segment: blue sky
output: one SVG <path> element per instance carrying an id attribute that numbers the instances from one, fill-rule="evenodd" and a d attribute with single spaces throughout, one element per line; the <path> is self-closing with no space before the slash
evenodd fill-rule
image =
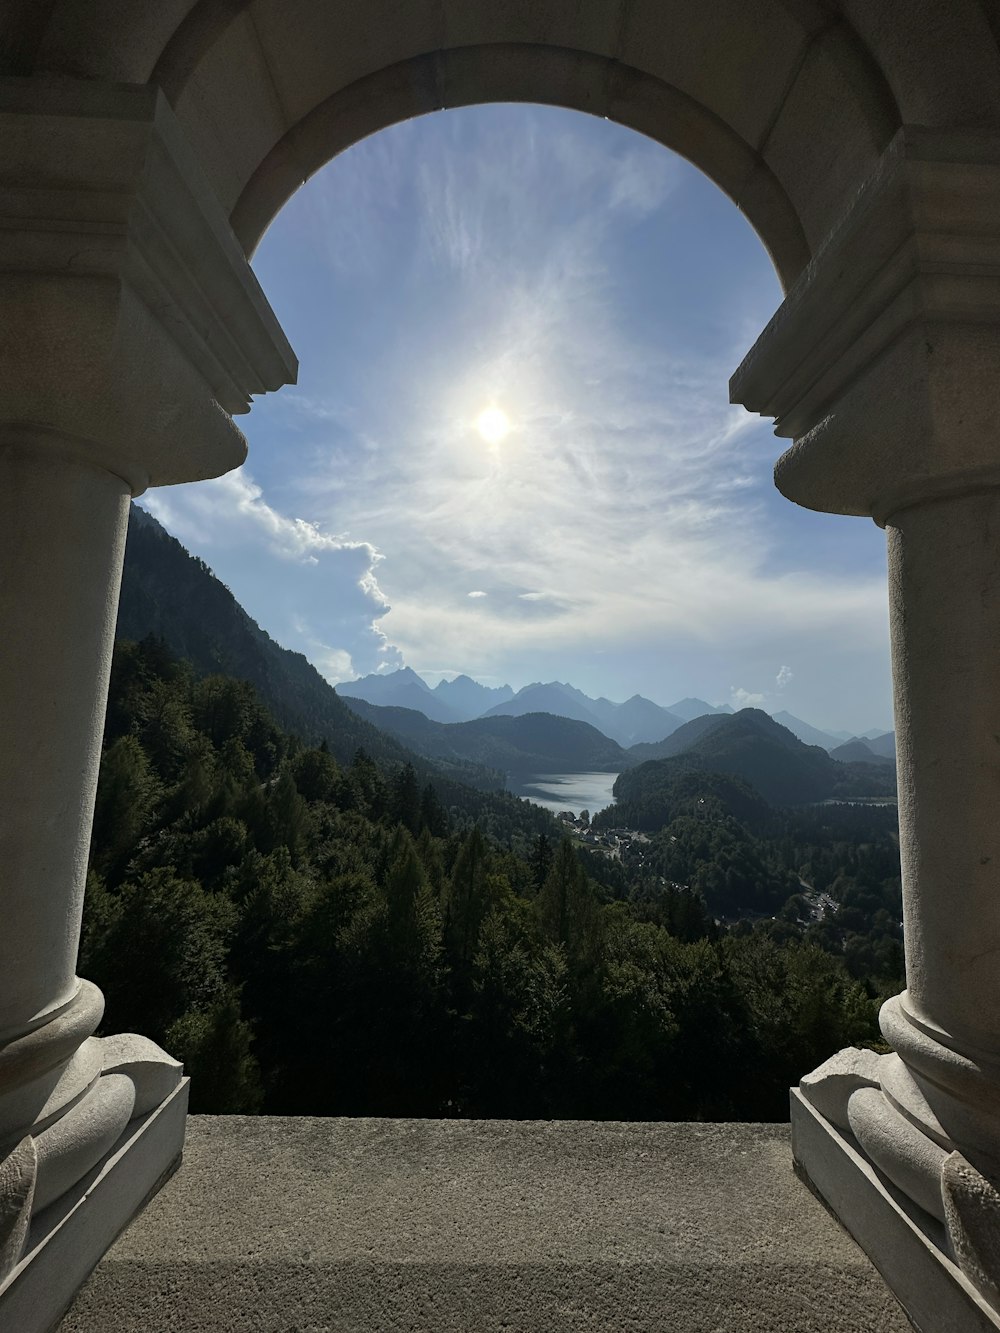
<path id="1" fill-rule="evenodd" d="M 682 695 L 790 711 L 820 726 L 858 730 L 891 725 L 883 533 L 868 521 L 808 513 L 775 492 L 770 471 L 782 447 L 767 423 L 728 404 L 727 380 L 782 297 L 763 245 L 732 203 L 695 169 L 654 143 L 608 122 L 547 107 L 493 106 L 435 114 L 385 130 L 338 157 L 299 191 L 274 222 L 254 258 L 254 268 L 302 363 L 298 385 L 261 398 L 241 423 L 251 447 L 246 467 L 217 481 L 149 492 L 142 502 L 188 547 L 211 566 L 259 623 L 281 643 L 305 653 L 332 682 L 407 664 L 433 682 L 462 671 L 493 684 L 559 679 L 620 701 L 637 691 L 666 705 Z M 510 433 L 492 444 L 475 425 L 488 406 L 506 414 Z"/>

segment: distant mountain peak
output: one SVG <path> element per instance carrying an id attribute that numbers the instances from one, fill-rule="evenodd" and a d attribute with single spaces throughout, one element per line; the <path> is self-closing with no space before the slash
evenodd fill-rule
<path id="1" fill-rule="evenodd" d="M 793 715 L 785 709 L 772 714 L 774 720 L 789 730 L 805 744 L 821 746 L 829 752 L 840 743 L 840 738 L 834 733 L 825 731 L 812 725 Z"/>
<path id="2" fill-rule="evenodd" d="M 440 695 L 436 694 L 412 668 L 403 667 L 391 672 L 370 674 L 358 680 L 339 684 L 338 693 L 347 698 L 360 698 L 376 705 L 402 707 L 418 710 L 434 720 L 445 723 L 462 720 L 464 714 L 462 710 L 454 708 Z"/>
<path id="3" fill-rule="evenodd" d="M 430 694 L 430 688 L 420 675 L 411 668 L 406 665 L 391 672 L 373 673 L 383 680 L 399 680 L 404 679 L 418 685 Z"/>
<path id="4" fill-rule="evenodd" d="M 686 722 L 708 714 L 730 714 L 734 711 L 728 704 L 718 705 L 712 705 L 699 698 L 687 697 L 667 706 L 667 711 Z"/>
<path id="5" fill-rule="evenodd" d="M 513 697 L 513 691 L 509 685 L 497 686 L 486 686 L 464 673 L 450 680 L 442 679 L 432 691 L 433 697 L 443 701 L 465 721 L 481 716 L 492 707 Z"/>
<path id="6" fill-rule="evenodd" d="M 478 684 L 474 679 L 467 674 L 460 673 L 450 680 L 442 678 L 434 688 L 435 692 L 446 690 L 451 686 L 461 684 Z"/>

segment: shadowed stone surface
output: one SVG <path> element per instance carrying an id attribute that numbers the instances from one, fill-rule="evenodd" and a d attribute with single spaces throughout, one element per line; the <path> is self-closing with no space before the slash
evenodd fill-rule
<path id="1" fill-rule="evenodd" d="M 105 1257 L 61 1325 L 61 1333 L 130 1333 L 259 1331 L 263 1333 L 330 1333 L 334 1330 L 593 1330 L 798 1333 L 909 1333 L 910 1325 L 869 1261 L 792 1172 L 788 1126 L 512 1122 L 220 1117 L 190 1117 L 183 1167 Z"/>

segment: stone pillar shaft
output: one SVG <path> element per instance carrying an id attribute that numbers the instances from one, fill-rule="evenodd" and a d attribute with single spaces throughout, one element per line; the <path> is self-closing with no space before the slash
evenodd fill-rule
<path id="1" fill-rule="evenodd" d="M 943 1028 L 962 1047 L 1000 1058 L 1000 1032 L 994 1019 L 1000 991 L 1000 617 L 1000 489 L 914 505 L 893 516 L 887 523 L 892 643 L 895 699 L 908 1004 L 913 1013 Z"/>
<path id="2" fill-rule="evenodd" d="M 0 634 L 5 648 L 0 658 L 0 807 L 5 811 L 0 833 L 0 912 L 10 928 L 0 933 L 0 1044 L 29 1031 L 66 1006 L 77 992 L 75 968 L 130 493 L 126 482 L 106 471 L 60 455 L 52 448 L 0 445 L 0 538 L 3 572 L 0 582 Z"/>
<path id="3" fill-rule="evenodd" d="M 294 379 L 295 359 L 169 106 L 155 88 L 48 80 L 26 100 L 24 79 L 0 77 L 0 172 L 5 226 L 0 229 L 0 775 L 0 1324 L 27 1330 L 50 1328 L 81 1276 L 180 1157 L 187 1092 L 179 1065 L 140 1036 L 94 1039 L 104 1006 L 98 987 L 74 975 L 130 497 L 147 487 L 218 476 L 243 462 L 247 447 L 231 416 L 248 410 L 252 397 Z M 77 1230 L 68 1267 L 47 1244 L 70 1209 Z"/>

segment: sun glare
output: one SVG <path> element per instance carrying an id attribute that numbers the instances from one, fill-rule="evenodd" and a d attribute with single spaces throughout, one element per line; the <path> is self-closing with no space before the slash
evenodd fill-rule
<path id="1" fill-rule="evenodd" d="M 476 428 L 484 441 L 491 445 L 499 444 L 511 430 L 511 423 L 505 412 L 495 406 L 490 406 L 480 413 L 475 422 Z"/>

